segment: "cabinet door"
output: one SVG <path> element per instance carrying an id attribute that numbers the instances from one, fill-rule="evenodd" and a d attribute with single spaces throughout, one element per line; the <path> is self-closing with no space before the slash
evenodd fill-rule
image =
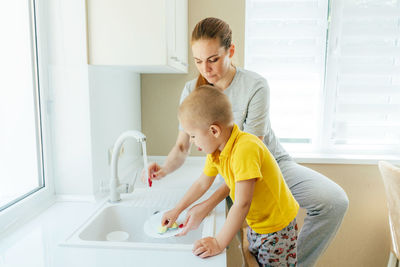
<path id="1" fill-rule="evenodd" d="M 176 55 L 179 61 L 186 67 L 188 63 L 188 42 L 189 44 L 188 35 L 188 0 L 175 0 L 176 2 Z"/>
<path id="2" fill-rule="evenodd" d="M 98 65 L 118 65 L 122 66 L 139 65 L 157 65 L 163 63 L 162 60 L 166 56 L 166 52 L 162 44 L 166 43 L 166 35 L 164 25 L 165 11 L 164 0 L 158 0 L 145 1 L 139 0 L 88 0 L 88 28 L 89 50 L 89 64 Z"/>
<path id="3" fill-rule="evenodd" d="M 182 63 L 182 56 L 177 55 L 183 53 L 187 56 L 187 40 L 182 38 L 177 39 L 177 37 L 187 33 L 187 27 L 185 33 L 181 33 L 182 29 L 177 28 L 177 18 L 186 18 L 186 22 L 178 22 L 187 26 L 187 0 L 186 5 L 185 14 L 177 14 L 177 12 L 184 12 L 181 6 L 181 0 L 152 0 L 148 1 L 138 0 L 87 0 L 88 28 L 88 63 L 94 65 L 123 66 L 142 73 L 166 73 L 187 72 L 187 66 Z"/>
<path id="4" fill-rule="evenodd" d="M 173 62 L 177 60 L 176 51 L 176 0 L 165 0 L 166 2 L 166 24 L 167 40 L 168 60 L 169 62 Z"/>
<path id="5" fill-rule="evenodd" d="M 181 70 L 183 72 L 187 72 L 187 48 L 188 44 L 187 35 L 188 14 L 187 5 L 187 0 L 166 0 L 167 12 L 166 17 L 167 26 L 168 56 L 168 64 L 176 68 Z"/>

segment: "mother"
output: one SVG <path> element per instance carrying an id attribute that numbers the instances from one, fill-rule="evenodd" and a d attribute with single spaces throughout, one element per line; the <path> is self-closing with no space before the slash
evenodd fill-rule
<path id="1" fill-rule="evenodd" d="M 232 37 L 232 32 L 228 24 L 218 18 L 206 18 L 197 24 L 192 33 L 191 46 L 195 64 L 200 74 L 198 78 L 186 83 L 181 96 L 181 102 L 189 93 L 202 84 L 210 84 L 218 87 L 229 97 L 233 108 L 235 123 L 243 130 L 257 136 L 263 141 L 275 158 L 292 193 L 302 208 L 308 211 L 298 238 L 298 266 L 313 266 L 336 234 L 348 207 L 348 199 L 343 189 L 328 178 L 310 169 L 296 164 L 286 151 L 282 147 L 271 128 L 269 117 L 269 88 L 266 80 L 256 73 L 234 66 L 231 61 L 235 51 L 235 46 L 231 43 Z M 160 179 L 179 168 L 184 162 L 189 152 L 190 147 L 189 136 L 180 128 L 176 143 L 168 155 L 166 160 L 162 166 L 155 163 L 149 164 L 149 171 L 151 179 Z M 183 234 L 192 229 L 196 228 L 208 213 L 221 201 L 227 196 L 226 187 L 220 187 L 209 199 L 195 206 L 189 211 L 186 225 Z"/>

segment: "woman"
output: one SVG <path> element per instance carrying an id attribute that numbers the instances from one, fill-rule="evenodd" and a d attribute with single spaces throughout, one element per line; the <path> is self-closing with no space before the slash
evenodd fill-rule
<path id="1" fill-rule="evenodd" d="M 271 128 L 269 117 L 269 88 L 265 79 L 256 73 L 233 66 L 231 61 L 235 51 L 235 46 L 231 43 L 232 33 L 228 24 L 218 18 L 206 18 L 198 23 L 193 30 L 191 41 L 192 52 L 196 66 L 200 74 L 198 78 L 186 83 L 181 96 L 181 102 L 192 91 L 199 86 L 205 84 L 211 84 L 221 89 L 229 98 L 232 103 L 235 123 L 243 130 L 259 137 L 266 145 L 275 158 L 292 193 L 301 207 L 307 209 L 307 216 L 298 238 L 298 266 L 313 266 L 335 235 L 341 223 L 348 206 L 348 198 L 342 188 L 326 177 L 312 170 L 296 164 L 280 144 Z M 190 145 L 189 136 L 180 128 L 176 143 L 168 155 L 165 163 L 161 166 L 155 163 L 149 165 L 150 179 L 160 179 L 179 168 L 184 162 L 189 153 Z M 197 228 L 206 215 L 222 200 L 227 196 L 226 187 L 220 187 L 209 199 L 193 207 L 188 213 L 185 229 L 181 234 L 186 234 L 189 230 Z"/>

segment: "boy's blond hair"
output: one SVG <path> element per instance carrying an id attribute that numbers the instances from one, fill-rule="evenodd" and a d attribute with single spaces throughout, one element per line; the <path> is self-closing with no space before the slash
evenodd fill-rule
<path id="1" fill-rule="evenodd" d="M 233 123 L 233 116 L 231 104 L 227 96 L 219 89 L 210 85 L 204 85 L 197 88 L 186 97 L 179 107 L 178 114 L 178 118 L 190 121 L 200 127 L 208 127 L 213 124 L 216 124 L 222 126 L 231 126 Z"/>

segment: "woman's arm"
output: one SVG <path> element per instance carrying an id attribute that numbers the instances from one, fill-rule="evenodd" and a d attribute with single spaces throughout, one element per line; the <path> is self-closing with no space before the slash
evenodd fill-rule
<path id="1" fill-rule="evenodd" d="M 180 167 L 181 167 L 184 162 L 186 159 L 189 153 L 190 145 L 190 138 L 188 134 L 183 131 L 179 131 L 178 136 L 176 142 L 174 146 L 169 153 L 163 165 L 164 173 L 165 171 L 167 175 L 168 174 L 174 171 Z"/>
<path id="2" fill-rule="evenodd" d="M 270 97 L 268 84 L 265 79 L 259 79 L 253 86 L 252 94 L 247 105 L 246 116 L 243 125 L 243 131 L 251 133 L 259 137 L 265 135 L 266 131 L 270 126 L 269 115 L 269 106 L 270 108 L 269 97 Z"/>
<path id="3" fill-rule="evenodd" d="M 182 166 L 187 157 L 189 153 L 190 147 L 190 138 L 188 134 L 186 134 L 180 126 L 178 136 L 175 144 L 172 148 L 167 157 L 163 165 L 161 166 L 156 163 L 149 163 L 148 169 L 149 177 L 143 177 L 146 175 L 142 175 L 142 180 L 145 181 L 149 178 L 157 180 L 162 178 L 171 173 L 177 169 Z M 195 83 L 195 81 L 191 81 L 186 83 L 183 89 L 181 94 L 179 103 L 182 103 L 185 98 L 190 94 Z"/>
<path id="4" fill-rule="evenodd" d="M 183 131 L 179 131 L 178 137 L 174 146 L 169 153 L 163 165 L 161 166 L 154 162 L 149 164 L 148 168 L 150 179 L 158 180 L 164 177 L 168 174 L 171 173 L 177 169 L 182 166 L 189 153 L 190 145 L 190 139 L 188 135 Z M 141 177 L 143 181 L 146 181 L 145 177 Z"/>

